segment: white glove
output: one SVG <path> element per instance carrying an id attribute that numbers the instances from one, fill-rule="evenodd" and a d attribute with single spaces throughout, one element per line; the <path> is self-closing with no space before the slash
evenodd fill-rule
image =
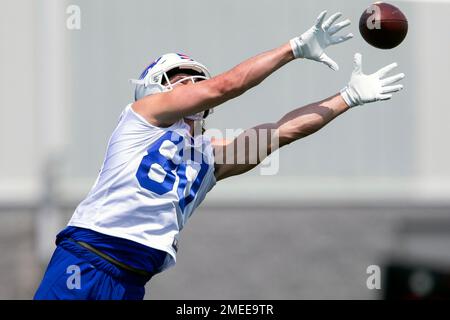
<path id="1" fill-rule="evenodd" d="M 350 33 L 345 36 L 332 36 L 345 27 L 351 24 L 349 19 L 333 25 L 334 22 L 342 16 L 342 13 L 337 13 L 333 15 L 324 23 L 323 21 L 328 11 L 322 11 L 318 17 L 315 25 L 299 37 L 294 38 L 289 41 L 295 58 L 304 58 L 322 62 L 334 70 L 338 70 L 339 68 L 336 62 L 326 55 L 324 51 L 328 46 L 337 44 L 343 42 L 352 38 L 354 34 Z"/>
<path id="2" fill-rule="evenodd" d="M 403 89 L 403 85 L 391 85 L 404 78 L 405 74 L 402 73 L 382 79 L 381 78 L 385 76 L 398 65 L 393 63 L 383 68 L 372 74 L 368 75 L 363 74 L 362 69 L 362 57 L 360 53 L 356 53 L 354 57 L 354 69 L 349 84 L 340 92 L 342 97 L 350 108 L 367 103 L 383 100 L 388 100 L 392 98 L 392 93 L 397 92 Z"/>

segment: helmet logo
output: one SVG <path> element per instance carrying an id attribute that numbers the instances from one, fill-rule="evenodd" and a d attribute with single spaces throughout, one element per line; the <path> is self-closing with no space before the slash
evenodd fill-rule
<path id="1" fill-rule="evenodd" d="M 139 78 L 141 80 L 145 78 L 149 71 L 150 70 L 157 64 L 162 57 L 159 57 L 159 58 L 149 65 L 142 73 Z"/>
<path id="2" fill-rule="evenodd" d="M 180 53 L 177 53 L 178 56 L 182 59 L 193 61 L 193 59 L 192 59 L 188 56 L 184 54 Z"/>

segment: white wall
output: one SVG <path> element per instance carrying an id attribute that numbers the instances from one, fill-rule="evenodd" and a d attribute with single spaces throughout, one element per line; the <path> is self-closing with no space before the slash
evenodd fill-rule
<path id="1" fill-rule="evenodd" d="M 7 10 L 2 11 L 2 41 L 1 106 L 2 110 L 0 146 L 2 151 L 0 174 L 0 187 L 2 199 L 34 199 L 39 191 L 40 166 L 35 164 L 48 155 L 42 148 L 45 141 L 39 128 L 46 127 L 52 132 L 61 132 L 55 143 L 63 156 L 59 189 L 63 199 L 77 202 L 86 194 L 101 164 L 107 141 L 122 108 L 132 100 L 133 89 L 127 80 L 138 75 L 145 66 L 160 54 L 172 51 L 185 52 L 207 65 L 215 75 L 253 55 L 278 45 L 310 28 L 320 10 L 327 8 L 330 13 L 339 10 L 354 21 L 351 30 L 357 37 L 347 44 L 329 49 L 329 53 L 340 64 L 341 72 L 333 72 L 321 65 L 308 61 L 295 61 L 245 95 L 218 108 L 206 125 L 219 128 L 244 128 L 263 122 L 276 120 L 292 108 L 332 95 L 345 85 L 351 73 L 353 54 L 358 51 L 363 54 L 364 68 L 369 73 L 395 60 L 401 65 L 398 70 L 406 73 L 405 90 L 389 102 L 365 106 L 349 112 L 318 133 L 281 151 L 280 170 L 278 176 L 260 177 L 257 171 L 219 184 L 209 197 L 214 203 L 232 199 L 247 201 L 314 201 L 318 199 L 346 201 L 419 201 L 444 202 L 450 199 L 450 170 L 447 165 L 450 153 L 446 140 L 449 128 L 446 124 L 450 108 L 445 98 L 450 44 L 441 38 L 440 25 L 443 29 L 450 7 L 449 3 L 396 2 L 410 19 L 409 35 L 403 44 L 394 50 L 384 51 L 370 47 L 359 35 L 357 26 L 360 14 L 371 1 L 206 1 L 94 1 L 78 0 L 70 3 L 80 5 L 82 16 L 82 30 L 66 31 L 64 5 L 59 4 L 53 28 L 63 28 L 52 35 L 68 45 L 66 49 L 48 51 L 50 66 L 57 72 L 56 65 L 69 67 L 63 73 L 65 95 L 58 97 L 61 107 L 59 115 L 42 125 L 40 103 L 46 100 L 37 95 L 36 88 L 43 75 L 36 74 L 42 54 L 42 10 L 36 10 L 41 4 L 31 1 L 7 1 Z M 33 80 L 23 82 L 23 76 Z"/>
<path id="2" fill-rule="evenodd" d="M 0 111 L 0 201 L 10 201 L 16 198 L 20 199 L 32 197 L 37 190 L 37 179 L 39 174 L 38 165 L 34 160 L 39 148 L 36 133 L 36 110 L 34 81 L 35 75 L 35 50 L 36 46 L 34 29 L 35 13 L 35 1 L 6 1 L 2 3 L 0 14 Z"/>

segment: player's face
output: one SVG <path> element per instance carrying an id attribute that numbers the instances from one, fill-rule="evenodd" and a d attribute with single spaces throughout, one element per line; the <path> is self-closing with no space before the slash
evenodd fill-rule
<path id="1" fill-rule="evenodd" d="M 169 78 L 170 83 L 175 85 L 172 86 L 175 87 L 176 87 L 180 85 L 186 85 L 193 82 L 192 81 L 190 78 L 187 78 L 188 77 L 192 76 L 184 73 L 178 73 L 180 74 L 173 75 L 173 76 Z M 186 78 L 184 81 L 179 81 L 183 79 L 184 78 Z"/>

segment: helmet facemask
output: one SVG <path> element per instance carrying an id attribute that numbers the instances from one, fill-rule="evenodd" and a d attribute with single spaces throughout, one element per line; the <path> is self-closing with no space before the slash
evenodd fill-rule
<path id="1" fill-rule="evenodd" d="M 187 81 L 191 81 L 192 83 L 196 83 L 208 79 L 204 74 L 195 70 L 184 68 L 177 67 L 164 73 L 162 79 L 161 84 L 164 88 L 164 91 L 170 91 L 180 83 Z M 212 113 L 212 109 L 209 109 L 202 112 L 193 115 L 187 116 L 185 118 L 196 121 L 202 121 L 202 128 L 204 120 L 208 115 Z M 178 80 L 172 83 L 170 79 L 178 74 L 185 74 L 189 75 Z"/>
<path id="2" fill-rule="evenodd" d="M 170 53 L 160 57 L 145 69 L 138 80 L 131 79 L 130 81 L 136 85 L 135 96 L 136 101 L 148 95 L 170 91 L 178 84 L 188 80 L 194 83 L 205 80 L 210 79 L 210 74 L 206 67 L 185 55 L 181 54 Z M 196 121 L 202 120 L 212 113 L 212 109 L 192 115 L 184 117 Z M 189 75 L 171 83 L 170 78 L 180 73 Z"/>

